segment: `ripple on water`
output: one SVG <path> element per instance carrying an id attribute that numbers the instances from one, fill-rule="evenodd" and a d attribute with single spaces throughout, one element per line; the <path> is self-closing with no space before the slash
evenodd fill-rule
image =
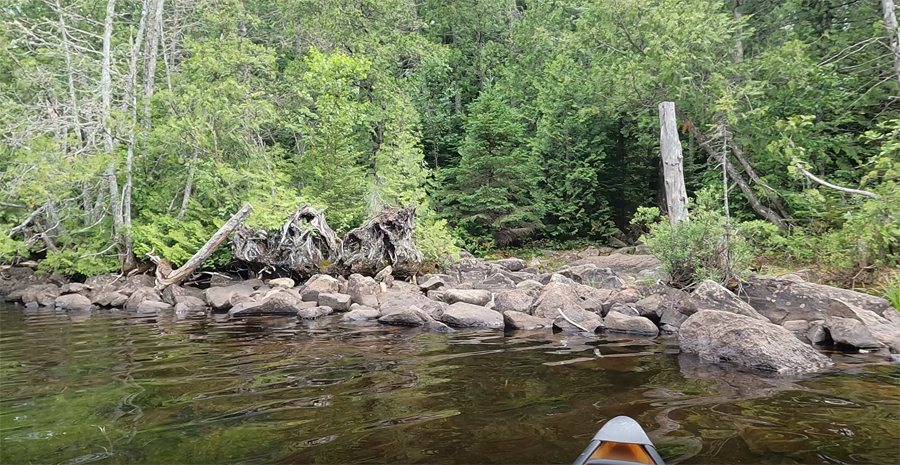
<path id="1" fill-rule="evenodd" d="M 107 310 L 74 314 L 0 305 L 0 443 L 5 463 L 283 463 L 564 463 L 572 461 L 603 422 L 619 414 L 632 415 L 646 428 L 666 460 L 687 463 L 754 463 L 769 462 L 900 463 L 900 376 L 897 366 L 872 353 L 845 356 L 840 368 L 799 378 L 771 379 L 702 364 L 678 354 L 677 341 L 612 335 L 589 336 L 545 331 L 511 332 L 476 330 L 438 336 L 420 329 L 388 327 L 374 323 L 345 324 L 332 317 L 309 323 L 287 318 L 231 320 L 220 314 L 162 312 L 149 315 Z"/>

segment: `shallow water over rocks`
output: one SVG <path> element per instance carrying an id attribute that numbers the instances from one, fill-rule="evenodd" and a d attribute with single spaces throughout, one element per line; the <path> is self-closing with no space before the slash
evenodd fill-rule
<path id="1" fill-rule="evenodd" d="M 5 463 L 509 463 L 571 463 L 603 422 L 619 414 L 630 415 L 643 425 L 668 463 L 900 463 L 900 365 L 879 354 L 830 354 L 836 367 L 800 377 L 764 377 L 701 363 L 691 356 L 680 355 L 676 338 L 603 335 L 592 337 L 543 331 L 462 330 L 449 335 L 369 323 L 340 323 L 340 314 L 313 321 L 274 317 L 233 320 L 200 312 L 179 318 L 172 310 L 150 315 L 126 311 L 65 312 L 0 305 L 0 462 Z"/>

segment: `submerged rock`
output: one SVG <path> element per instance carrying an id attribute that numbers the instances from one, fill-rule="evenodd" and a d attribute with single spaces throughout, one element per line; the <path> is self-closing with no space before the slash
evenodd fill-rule
<path id="1" fill-rule="evenodd" d="M 379 318 L 380 312 L 376 309 L 364 306 L 358 306 L 342 316 L 341 321 L 346 322 L 366 321 Z"/>
<path id="2" fill-rule="evenodd" d="M 795 337 L 791 332 L 780 326 L 757 319 L 732 313 L 712 310 L 704 310 L 696 313 L 687 319 L 682 325 L 679 332 L 679 339 L 682 351 L 698 355 L 701 359 L 712 362 L 731 362 L 743 367 L 781 373 L 814 371 L 833 364 L 829 359 Z"/>
<path id="3" fill-rule="evenodd" d="M 58 297 L 55 302 L 55 306 L 61 309 L 77 311 L 84 310 L 89 310 L 92 306 L 92 302 L 86 296 L 79 294 L 66 294 Z"/>
<path id="4" fill-rule="evenodd" d="M 553 326 L 565 332 L 578 332 L 585 331 L 593 333 L 599 329 L 604 327 L 604 322 L 603 318 L 596 314 L 585 310 L 576 308 L 564 312 L 565 317 L 561 316 L 557 310 L 556 314 L 556 318 L 553 319 Z M 572 324 L 573 321 L 577 326 Z"/>

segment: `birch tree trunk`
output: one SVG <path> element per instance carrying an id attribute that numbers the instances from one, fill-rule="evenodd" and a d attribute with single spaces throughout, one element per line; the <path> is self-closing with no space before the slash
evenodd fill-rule
<path id="1" fill-rule="evenodd" d="M 899 82 L 900 80 L 900 30 L 898 30 L 898 24 L 896 16 L 896 8 L 893 0 L 881 0 L 881 3 L 885 25 L 887 29 L 894 66 L 894 71 Z"/>
<path id="2" fill-rule="evenodd" d="M 739 63 L 743 61 L 744 55 L 744 49 L 742 39 L 739 38 L 736 44 L 734 56 L 734 62 Z M 736 20 L 740 20 L 743 16 L 743 0 L 734 0 L 733 9 L 733 18 Z"/>
<path id="3" fill-rule="evenodd" d="M 688 219 L 687 198 L 683 175 L 683 157 L 681 144 L 678 135 L 675 117 L 675 102 L 661 102 L 659 106 L 661 156 L 663 162 L 667 204 L 669 218 L 671 225 Z"/>
<path id="4" fill-rule="evenodd" d="M 150 123 L 150 108 L 147 104 L 154 94 L 158 52 L 162 30 L 164 4 L 164 0 L 151 0 L 150 4 L 152 17 L 150 21 L 150 25 L 147 35 L 147 46 L 145 52 L 143 90 L 143 99 L 145 103 L 143 113 L 142 126 L 149 129 Z"/>
<path id="5" fill-rule="evenodd" d="M 102 42 L 101 78 L 100 82 L 101 104 L 101 127 L 103 132 L 104 148 L 109 158 L 108 166 L 105 173 L 110 197 L 109 201 L 113 219 L 114 240 L 119 248 L 120 260 L 124 252 L 122 212 L 116 173 L 116 166 L 111 124 L 109 120 L 110 116 L 111 94 L 111 38 L 112 34 L 116 0 L 108 0 Z"/>

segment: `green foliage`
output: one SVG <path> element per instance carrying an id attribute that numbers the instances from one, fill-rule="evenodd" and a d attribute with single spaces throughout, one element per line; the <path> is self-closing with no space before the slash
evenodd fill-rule
<path id="1" fill-rule="evenodd" d="M 28 255 L 28 247 L 24 242 L 13 239 L 6 234 L 0 233 L 0 262 L 8 262 L 13 260 L 17 257 L 24 257 Z M 7 225 L 0 225 L 0 230 L 4 231 L 8 230 L 13 226 Z"/>
<path id="2" fill-rule="evenodd" d="M 688 288 L 703 280 L 710 279 L 724 284 L 733 278 L 740 277 L 749 271 L 749 265 L 753 254 L 749 245 L 740 232 L 740 228 L 727 235 L 726 220 L 723 214 L 714 207 L 711 191 L 702 191 L 694 204 L 690 206 L 690 220 L 671 225 L 666 217 L 661 215 L 656 207 L 640 207 L 633 221 L 637 224 L 643 224 L 650 230 L 641 239 L 662 263 L 662 269 L 671 285 L 681 288 Z"/>
<path id="3" fill-rule="evenodd" d="M 226 220 L 219 220 L 212 223 L 191 217 L 181 220 L 166 215 L 155 215 L 149 218 L 142 218 L 138 225 L 133 228 L 132 232 L 135 244 L 135 255 L 142 257 L 151 251 L 156 255 L 167 258 L 176 267 L 181 265 L 194 255 Z M 228 263 L 231 259 L 230 250 L 226 247 L 221 247 L 201 265 L 205 269 L 211 269 Z"/>
<path id="4" fill-rule="evenodd" d="M 883 293 L 884 298 L 888 300 L 894 308 L 900 311 L 900 274 L 894 273 L 887 281 Z"/>

